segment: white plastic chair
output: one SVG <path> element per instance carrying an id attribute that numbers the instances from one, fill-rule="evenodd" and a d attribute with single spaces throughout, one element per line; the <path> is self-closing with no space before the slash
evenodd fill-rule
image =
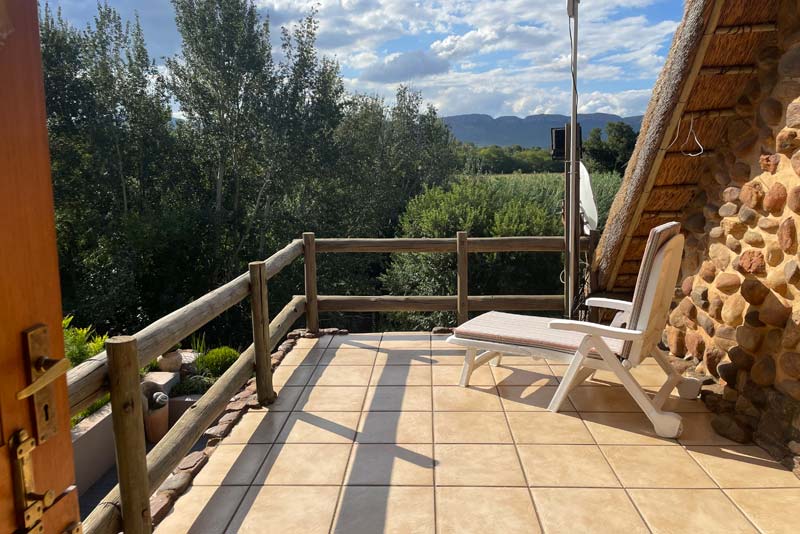
<path id="1" fill-rule="evenodd" d="M 580 321 L 555 319 L 498 312 L 489 312 L 474 318 L 455 329 L 448 342 L 467 348 L 460 384 L 467 387 L 473 370 L 485 364 L 499 365 L 503 354 L 525 355 L 568 363 L 568 368 L 548 408 L 551 412 L 557 412 L 571 390 L 599 370 L 612 371 L 653 424 L 655 431 L 659 436 L 671 438 L 679 436 L 682 430 L 681 417 L 675 413 L 662 411 L 662 406 L 676 387 L 682 399 L 697 398 L 702 384 L 699 380 L 682 376 L 670 365 L 667 353 L 658 346 L 666 323 L 680 267 L 684 240 L 678 223 L 667 223 L 651 230 L 637 280 L 632 302 L 601 298 L 587 298 L 587 306 L 611 309 L 618 312 L 610 326 Z M 652 400 L 629 371 L 651 355 L 668 376 Z"/>

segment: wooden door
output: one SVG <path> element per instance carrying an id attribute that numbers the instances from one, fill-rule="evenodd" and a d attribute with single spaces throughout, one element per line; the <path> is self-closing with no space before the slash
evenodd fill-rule
<path id="1" fill-rule="evenodd" d="M 36 0 L 0 0 L 0 534 L 31 531 L 51 533 L 74 532 L 79 518 L 77 491 L 68 491 L 75 482 L 64 364 L 58 363 L 64 356 L 61 322 L 61 305 L 53 203 Z M 37 515 L 35 503 L 41 503 L 41 517 L 28 529 L 20 528 L 21 517 L 15 505 L 15 489 L 26 486 L 43 497 L 28 495 L 31 512 Z M 18 392 L 28 387 L 40 372 L 31 370 L 30 357 L 40 363 L 39 371 L 59 378 L 36 394 L 18 401 Z M 32 438 L 26 444 L 35 446 L 26 457 L 28 463 L 21 477 L 14 456 L 21 429 Z M 35 410 L 34 396 L 41 402 Z M 37 410 L 41 420 L 37 426 Z M 30 355 L 27 347 L 33 343 Z"/>

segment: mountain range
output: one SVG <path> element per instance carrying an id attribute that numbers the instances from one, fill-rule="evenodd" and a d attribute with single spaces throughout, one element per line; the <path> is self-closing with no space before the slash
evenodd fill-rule
<path id="1" fill-rule="evenodd" d="M 464 114 L 443 117 L 443 121 L 449 126 L 454 136 L 462 142 L 471 142 L 478 146 L 498 145 L 502 146 L 519 145 L 525 147 L 550 147 L 550 128 L 562 127 L 570 121 L 568 116 L 556 114 L 544 114 L 532 115 L 522 118 L 514 116 L 503 116 L 496 118 L 483 114 Z M 624 122 L 639 132 L 643 116 L 622 117 L 614 114 L 593 113 L 589 114 L 578 114 L 584 140 L 593 128 L 604 128 L 608 122 Z"/>

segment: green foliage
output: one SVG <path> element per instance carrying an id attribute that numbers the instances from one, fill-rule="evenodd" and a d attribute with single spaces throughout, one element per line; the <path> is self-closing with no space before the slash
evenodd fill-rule
<path id="1" fill-rule="evenodd" d="M 433 187 L 411 200 L 400 221 L 400 232 L 403 237 L 452 237 L 457 231 L 464 230 L 474 237 L 489 237 L 531 235 L 562 235 L 561 204 L 563 197 L 563 176 L 554 174 L 477 176 L 465 176 L 447 187 Z M 504 253 L 500 254 L 474 254 L 469 257 L 469 294 L 540 294 L 557 293 L 562 289 L 558 278 L 562 268 L 561 254 L 553 253 Z M 454 254 L 396 254 L 381 279 L 386 293 L 401 295 L 452 295 L 456 293 L 456 259 Z M 454 324 L 454 313 L 419 314 L 395 314 L 388 326 L 393 328 L 426 329 L 439 325 Z M 601 222 L 605 220 L 613 195 L 619 187 L 620 177 L 614 174 L 593 175 L 593 186 L 596 193 Z"/>
<path id="2" fill-rule="evenodd" d="M 190 346 L 192 350 L 198 354 L 205 354 L 207 350 L 206 340 L 205 333 L 200 334 L 196 332 L 190 338 Z"/>
<path id="3" fill-rule="evenodd" d="M 73 367 L 103 351 L 105 342 L 108 338 L 108 334 L 97 335 L 91 325 L 83 328 L 72 326 L 73 316 L 67 314 L 62 321 L 62 327 L 65 349 L 65 354 Z"/>
<path id="4" fill-rule="evenodd" d="M 230 367 L 235 363 L 239 356 L 239 352 L 230 347 L 222 346 L 211 350 L 204 354 L 202 354 L 196 359 L 195 363 L 198 373 L 216 378 L 220 376 Z"/>
<path id="5" fill-rule="evenodd" d="M 110 394 L 106 393 L 96 400 L 85 409 L 70 418 L 71 427 L 73 427 L 86 418 L 100 410 L 104 406 L 110 402 Z"/>
<path id="6" fill-rule="evenodd" d="M 564 163 L 552 160 L 549 149 L 536 147 L 524 148 L 518 145 L 502 147 L 495 145 L 484 147 L 477 147 L 470 143 L 460 143 L 458 149 L 459 158 L 466 172 L 472 174 L 486 173 L 493 174 L 530 173 L 558 172 L 563 171 Z"/>
<path id="7" fill-rule="evenodd" d="M 203 375 L 193 375 L 185 378 L 175 385 L 169 393 L 173 397 L 187 395 L 203 394 L 213 385 L 216 380 L 216 378 Z"/>
<path id="8" fill-rule="evenodd" d="M 176 23 L 182 39 L 180 55 L 168 59 L 162 73 L 148 56 L 138 21 L 126 22 L 106 3 L 99 4 L 96 19 L 84 30 L 74 28 L 46 4 L 42 12 L 41 35 L 64 308 L 81 322 L 132 333 L 245 271 L 248 261 L 269 256 L 304 231 L 315 231 L 319 237 L 391 237 L 408 200 L 428 186 L 446 183 L 458 166 L 454 140 L 433 109 L 422 106 L 420 95 L 401 86 L 392 106 L 377 97 L 347 94 L 336 62 L 319 56 L 316 49 L 317 23 L 312 15 L 280 31 L 281 52 L 273 57 L 268 20 L 262 18 L 251 0 L 175 0 Z M 319 262 L 320 290 L 345 294 L 376 291 L 385 258 L 339 255 Z M 242 344 L 249 334 L 246 306 L 236 306 L 203 330 L 214 343 Z M 270 306 L 281 307 L 302 284 L 302 265 L 292 265 L 270 287 Z M 184 118 L 170 121 L 170 102 L 179 106 Z"/>
<path id="9" fill-rule="evenodd" d="M 583 144 L 584 160 L 587 167 L 591 172 L 614 172 L 623 174 L 635 146 L 637 137 L 637 133 L 628 124 L 621 122 L 611 122 L 606 125 L 606 138 L 603 139 L 601 128 L 596 128 L 591 131 L 588 138 Z"/>

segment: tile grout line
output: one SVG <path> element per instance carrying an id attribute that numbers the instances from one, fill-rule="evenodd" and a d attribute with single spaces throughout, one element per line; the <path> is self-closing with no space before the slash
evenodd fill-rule
<path id="1" fill-rule="evenodd" d="M 607 466 L 614 475 L 629 501 L 631 505 L 647 530 L 652 534 L 652 530 L 650 527 L 643 514 L 630 494 L 627 488 L 610 462 L 605 452 L 587 425 L 582 413 L 579 410 L 577 413 L 579 418 L 592 439 L 604 460 Z"/>
<path id="2" fill-rule="evenodd" d="M 504 419 L 506 423 L 509 434 L 511 438 L 514 449 L 523 478 L 540 532 L 545 533 L 544 525 L 540 516 L 529 480 L 518 449 L 516 438 L 510 424 L 505 406 L 500 395 L 500 391 L 496 382 L 496 378 L 494 374 L 494 367 L 490 367 L 490 371 L 495 382 L 494 390 L 500 403 Z M 491 365 L 490 361 L 487 365 Z"/>
<path id="3" fill-rule="evenodd" d="M 430 386 L 431 408 L 431 433 L 432 477 L 433 485 L 432 489 L 433 495 L 434 527 L 434 534 L 438 534 L 438 524 L 437 493 L 436 462 L 435 424 L 434 422 L 436 410 L 435 412 L 433 389 L 433 344 L 432 333 L 431 336 L 431 342 L 430 357 L 431 361 L 430 370 Z"/>
<path id="4" fill-rule="evenodd" d="M 681 444 L 681 446 L 685 452 L 692 460 L 712 481 L 715 485 L 717 489 L 725 498 L 745 519 L 757 532 L 763 532 L 750 518 L 745 512 L 724 490 L 716 479 L 709 470 L 704 467 L 689 451 L 686 445 Z M 720 448 L 723 446 L 717 446 Z"/>
<path id="5" fill-rule="evenodd" d="M 268 408 L 265 409 L 264 416 L 265 420 L 271 413 L 287 413 L 288 415 L 276 433 L 276 439 L 271 442 L 264 458 L 259 464 L 258 468 L 254 472 L 253 477 L 247 487 L 242 498 L 237 505 L 233 513 L 226 523 L 223 532 L 227 532 L 231 523 L 238 513 L 244 501 L 245 496 L 255 487 L 253 483 L 255 479 L 269 456 L 270 452 L 274 449 L 277 439 L 282 432 L 290 418 L 291 414 L 302 396 L 303 391 L 313 376 L 313 374 L 319 362 L 317 362 L 308 377 L 306 381 L 301 387 L 301 392 L 288 412 L 270 412 Z M 288 385 L 284 384 L 281 388 L 282 389 Z M 267 485 L 259 485 L 259 487 L 264 487 Z M 274 369 L 271 371 L 274 376 Z M 245 447 L 250 443 L 245 443 Z M 222 444 L 223 439 L 219 444 Z"/>
<path id="6" fill-rule="evenodd" d="M 343 493 L 347 487 L 345 484 L 347 479 L 347 475 L 353 455 L 353 451 L 358 438 L 359 428 L 364 417 L 364 410 L 368 393 L 368 388 L 372 378 L 377 361 L 377 356 L 383 336 L 381 332 L 381 336 L 378 340 L 378 346 L 376 349 L 376 356 L 372 364 L 369 377 L 367 381 L 367 389 L 361 403 L 361 407 L 354 431 L 353 438 L 343 472 L 342 479 L 334 506 L 328 533 L 332 534 L 335 526 L 338 515 L 338 509 L 343 497 Z"/>

